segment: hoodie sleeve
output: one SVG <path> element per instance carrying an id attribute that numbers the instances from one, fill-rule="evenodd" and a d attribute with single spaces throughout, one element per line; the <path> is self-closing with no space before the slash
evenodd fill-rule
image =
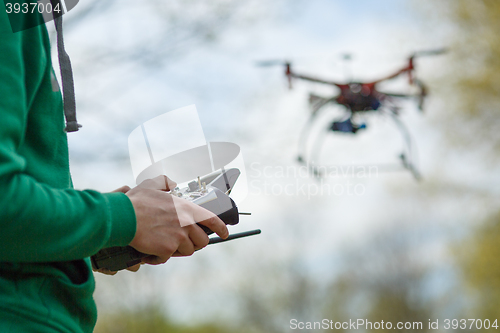
<path id="1" fill-rule="evenodd" d="M 41 180 L 25 170 L 36 167 L 36 160 L 45 161 L 58 159 L 48 156 L 56 150 L 23 145 L 30 134 L 39 130 L 39 126 L 47 130 L 46 134 L 59 138 L 59 151 L 63 146 L 67 150 L 66 135 L 63 131 L 62 108 L 60 101 L 54 103 L 53 98 L 44 93 L 43 89 L 52 92 L 50 84 L 50 72 L 45 69 L 49 60 L 39 59 L 40 63 L 27 56 L 26 49 L 42 49 L 46 32 L 44 25 L 16 33 L 9 32 L 9 21 L 5 12 L 0 11 L 0 242 L 0 262 L 45 262 L 75 260 L 84 258 L 94 254 L 103 247 L 127 245 L 133 238 L 136 230 L 136 216 L 131 202 L 124 193 L 102 193 L 91 190 L 80 191 L 69 188 L 62 188 Z M 46 172 L 48 179 L 60 177 L 69 179 L 69 169 L 56 166 L 52 169 L 49 163 Z M 38 118 L 31 117 L 34 109 Z M 50 125 L 43 127 L 44 122 Z"/>

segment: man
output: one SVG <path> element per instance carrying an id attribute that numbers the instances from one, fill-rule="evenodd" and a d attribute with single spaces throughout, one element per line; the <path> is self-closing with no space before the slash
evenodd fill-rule
<path id="1" fill-rule="evenodd" d="M 164 263 L 172 256 L 187 256 L 208 244 L 208 237 L 195 222 L 200 222 L 225 239 L 229 233 L 221 220 L 202 208 L 166 193 L 174 183 L 164 176 L 148 181 L 133 189 L 125 187 L 113 193 L 101 193 L 92 190 L 78 191 L 73 189 L 69 169 L 68 154 L 61 93 L 52 69 L 49 40 L 45 25 L 27 21 L 33 28 L 13 33 L 6 12 L 0 9 L 0 277 L 0 332 L 92 332 L 96 319 L 96 308 L 92 297 L 94 281 L 88 257 L 105 247 L 131 245 L 139 251 L 151 255 L 143 260 L 150 265 Z M 24 15 L 22 20 L 40 20 L 42 16 Z"/>

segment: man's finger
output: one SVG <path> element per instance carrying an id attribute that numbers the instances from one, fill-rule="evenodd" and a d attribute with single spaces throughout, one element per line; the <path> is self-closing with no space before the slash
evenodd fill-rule
<path id="1" fill-rule="evenodd" d="M 163 264 L 168 261 L 168 258 L 166 259 L 156 256 L 152 255 L 149 256 L 142 259 L 142 261 L 143 263 L 151 265 L 156 265 Z"/>
<path id="2" fill-rule="evenodd" d="M 107 275 L 114 275 L 118 272 L 116 271 L 112 271 L 106 268 L 101 268 L 93 271 L 97 272 Z"/>
<path id="3" fill-rule="evenodd" d="M 127 268 L 127 270 L 128 270 L 132 272 L 136 272 L 140 269 L 141 263 L 138 264 Z"/>
<path id="4" fill-rule="evenodd" d="M 172 196 L 177 213 L 182 227 L 183 227 L 197 223 L 201 224 L 207 227 L 221 237 L 225 239 L 229 234 L 225 223 L 212 212 L 202 207 L 183 199 L 173 196 Z M 186 218 L 189 214 L 191 218 Z"/>
<path id="5" fill-rule="evenodd" d="M 207 227 L 214 232 L 219 236 L 224 239 L 225 239 L 229 236 L 229 232 L 226 225 L 225 224 L 221 219 L 214 215 L 214 216 L 208 219 L 203 220 L 197 223 Z"/>
<path id="6" fill-rule="evenodd" d="M 125 185 L 111 192 L 118 192 L 127 193 L 131 188 L 129 186 Z"/>
<path id="7" fill-rule="evenodd" d="M 138 186 L 138 187 L 148 189 L 167 191 L 169 191 L 173 189 L 177 186 L 177 184 L 166 176 L 164 175 L 160 175 L 151 179 L 147 179 L 142 182 Z"/>
<path id="8" fill-rule="evenodd" d="M 209 238 L 207 234 L 205 233 L 203 229 L 196 225 L 194 225 L 185 228 L 189 228 L 189 237 L 193 244 L 195 250 L 198 250 L 207 246 L 209 242 Z"/>
<path id="9" fill-rule="evenodd" d="M 190 256 L 194 253 L 195 249 L 193 244 L 191 240 L 189 238 L 185 241 L 180 243 L 176 253 L 178 253 L 182 256 Z"/>
<path id="10" fill-rule="evenodd" d="M 170 179 L 166 176 L 164 174 L 166 185 L 167 183 L 166 190 L 169 191 L 170 191 L 174 189 L 177 185 L 178 184 L 174 181 Z"/>

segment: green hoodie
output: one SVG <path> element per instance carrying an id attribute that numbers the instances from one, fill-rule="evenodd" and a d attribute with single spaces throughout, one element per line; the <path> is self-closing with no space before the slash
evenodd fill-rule
<path id="1" fill-rule="evenodd" d="M 91 190 L 79 191 L 72 189 L 61 94 L 51 65 L 49 38 L 44 24 L 16 33 L 12 32 L 6 12 L 0 9 L 0 245 L 0 332 L 92 332 L 97 316 L 95 304 L 92 297 L 95 285 L 88 257 L 105 247 L 127 245 L 134 237 L 136 225 L 134 209 L 128 197 L 122 193 L 101 193 Z M 22 16 L 24 20 L 40 19 L 40 16 Z"/>

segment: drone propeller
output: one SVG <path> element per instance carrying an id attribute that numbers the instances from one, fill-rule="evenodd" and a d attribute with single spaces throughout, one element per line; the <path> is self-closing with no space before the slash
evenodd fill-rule
<path id="1" fill-rule="evenodd" d="M 285 66 L 290 64 L 290 62 L 285 60 L 281 60 L 275 59 L 274 60 L 270 60 L 258 61 L 255 62 L 255 65 L 259 67 L 263 67 L 280 66 Z"/>
<path id="2" fill-rule="evenodd" d="M 448 52 L 448 48 L 440 48 L 438 49 L 426 50 L 414 52 L 412 56 L 413 57 L 431 56 L 444 54 L 444 53 Z"/>
<path id="3" fill-rule="evenodd" d="M 257 66 L 262 67 L 280 66 L 284 66 L 285 68 L 285 74 L 287 78 L 288 82 L 289 89 L 292 89 L 292 79 L 293 75 L 291 69 L 291 63 L 290 61 L 282 60 L 275 60 L 277 59 L 273 60 L 257 61 L 256 64 Z"/>

